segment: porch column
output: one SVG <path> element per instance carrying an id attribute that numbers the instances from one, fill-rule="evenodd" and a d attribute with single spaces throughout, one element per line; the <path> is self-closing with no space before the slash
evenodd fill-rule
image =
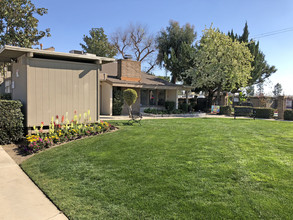
<path id="1" fill-rule="evenodd" d="M 185 90 L 186 98 L 186 104 L 188 104 L 188 95 L 189 91 L 187 90 Z"/>
<path id="2" fill-rule="evenodd" d="M 99 60 L 95 62 L 97 65 L 97 121 L 100 122 L 100 81 L 99 74 L 102 69 L 102 62 L 103 61 Z"/>

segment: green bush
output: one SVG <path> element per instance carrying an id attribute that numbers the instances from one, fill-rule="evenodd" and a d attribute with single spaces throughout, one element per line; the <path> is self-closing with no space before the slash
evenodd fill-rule
<path id="1" fill-rule="evenodd" d="M 256 112 L 256 113 L 255 117 L 258 118 L 273 118 L 274 114 L 274 109 L 270 108 L 266 108 L 260 107 L 258 108 L 254 108 Z"/>
<path id="2" fill-rule="evenodd" d="M 165 103 L 165 107 L 168 112 L 172 112 L 175 108 L 176 106 L 175 102 L 171 101 L 166 101 Z"/>
<path id="3" fill-rule="evenodd" d="M 253 112 L 253 108 L 250 106 L 235 106 L 234 109 L 234 114 L 237 114 L 237 116 L 245 116 L 249 117 L 251 116 Z"/>
<path id="4" fill-rule="evenodd" d="M 123 94 L 121 90 L 115 90 L 113 96 L 113 115 L 121 115 L 122 109 L 124 103 Z"/>
<path id="5" fill-rule="evenodd" d="M 220 106 L 220 114 L 223 115 L 231 115 L 232 109 L 232 107 L 230 106 Z"/>
<path id="6" fill-rule="evenodd" d="M 11 94 L 0 94 L 0 100 L 11 100 Z"/>
<path id="7" fill-rule="evenodd" d="M 188 112 L 189 108 L 189 105 L 186 103 L 181 103 L 178 107 L 178 109 L 180 109 L 184 112 Z"/>
<path id="8" fill-rule="evenodd" d="M 284 120 L 293 120 L 293 110 L 285 110 L 284 113 Z"/>
<path id="9" fill-rule="evenodd" d="M 24 128 L 23 123 L 23 115 L 21 111 L 21 109 L 22 105 L 20 101 L 4 100 L 0 100 L 0 143 L 1 145 L 11 143 L 19 140 L 24 137 L 23 136 L 23 132 Z"/>
<path id="10" fill-rule="evenodd" d="M 135 90 L 131 89 L 127 89 L 123 91 L 123 97 L 125 101 L 128 106 L 131 106 L 136 102 L 137 98 L 137 92 Z"/>

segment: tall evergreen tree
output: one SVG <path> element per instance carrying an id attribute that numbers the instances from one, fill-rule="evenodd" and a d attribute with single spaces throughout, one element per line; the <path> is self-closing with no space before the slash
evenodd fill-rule
<path id="1" fill-rule="evenodd" d="M 274 96 L 280 96 L 283 90 L 282 87 L 283 86 L 279 83 L 277 83 L 274 87 L 274 88 L 273 92 Z"/>
<path id="2" fill-rule="evenodd" d="M 195 41 L 197 35 L 194 30 L 194 26 L 187 24 L 181 27 L 178 22 L 170 21 L 170 25 L 165 29 L 160 32 L 156 40 L 158 45 L 158 53 L 157 60 L 160 65 L 165 67 L 169 71 L 171 72 L 171 82 L 175 83 L 178 81 L 182 81 L 186 84 L 191 84 L 191 79 L 185 73 L 189 68 L 193 66 L 195 51 L 194 41 Z"/>
<path id="3" fill-rule="evenodd" d="M 108 40 L 107 36 L 104 32 L 103 28 L 92 28 L 89 32 L 90 36 L 88 36 L 84 35 L 83 40 L 86 43 L 84 44 L 80 44 L 83 50 L 88 53 L 92 53 L 98 55 L 96 56 L 109 57 L 114 57 L 117 53 L 117 51 L 114 45 L 111 44 Z"/>
<path id="4" fill-rule="evenodd" d="M 264 82 L 264 80 L 271 76 L 274 73 L 278 70 L 273 66 L 268 65 L 265 59 L 265 56 L 259 47 L 259 43 L 258 41 L 256 42 L 251 39 L 249 41 L 249 34 L 247 22 L 246 22 L 243 30 L 243 34 L 238 36 L 238 35 L 233 33 L 233 29 L 230 33 L 229 31 L 228 34 L 233 40 L 238 40 L 238 41 L 247 43 L 247 47 L 248 47 L 254 59 L 251 63 L 251 67 L 252 65 L 253 69 L 251 72 L 251 77 L 248 82 L 248 85 L 253 85 Z"/>

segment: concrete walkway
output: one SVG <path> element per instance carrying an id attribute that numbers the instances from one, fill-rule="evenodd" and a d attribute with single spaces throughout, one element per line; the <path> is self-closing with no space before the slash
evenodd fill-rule
<path id="1" fill-rule="evenodd" d="M 67 219 L 42 192 L 28 177 L 22 170 L 11 158 L 0 145 L 0 220 L 60 220 Z"/>

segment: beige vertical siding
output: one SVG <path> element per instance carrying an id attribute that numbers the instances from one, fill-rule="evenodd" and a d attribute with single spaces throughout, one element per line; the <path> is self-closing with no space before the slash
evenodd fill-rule
<path id="1" fill-rule="evenodd" d="M 100 105 L 101 114 L 104 115 L 112 115 L 112 105 L 113 89 L 112 85 L 109 84 L 105 82 L 101 83 L 101 88 L 100 92 L 102 96 L 101 97 L 100 102 L 101 100 L 101 107 Z"/>
<path id="2" fill-rule="evenodd" d="M 171 101 L 175 102 L 176 106 L 176 109 L 178 109 L 178 97 L 177 90 L 173 89 L 174 90 L 166 90 L 166 101 Z"/>
<path id="3" fill-rule="evenodd" d="M 17 63 L 13 63 L 12 67 L 12 71 L 11 78 L 14 83 L 14 88 L 10 91 L 12 91 L 12 99 L 21 101 L 24 107 L 23 109 L 24 111 L 25 116 L 26 115 L 27 99 L 27 77 L 26 56 L 22 56 L 18 58 Z M 16 72 L 17 70 L 19 75 L 17 78 L 16 74 Z"/>
<path id="4" fill-rule="evenodd" d="M 82 114 L 83 119 L 83 112 L 91 111 L 92 122 L 97 120 L 97 89 L 96 85 L 97 81 L 97 65 L 93 64 L 54 60 L 29 58 L 29 62 L 27 78 L 27 92 L 28 102 L 27 113 L 28 121 L 27 126 L 39 125 L 42 121 L 47 125 L 49 124 L 52 117 L 58 115 L 60 122 L 62 116 L 68 112 L 69 120 L 72 120 L 76 110 L 78 114 Z"/>

